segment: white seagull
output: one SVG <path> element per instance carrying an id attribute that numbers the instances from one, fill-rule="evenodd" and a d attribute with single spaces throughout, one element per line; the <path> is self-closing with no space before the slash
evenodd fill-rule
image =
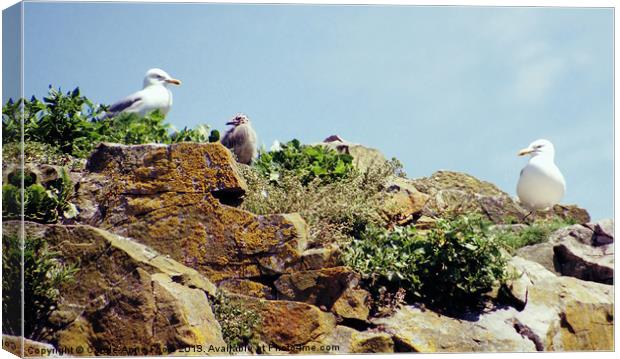
<path id="1" fill-rule="evenodd" d="M 518 153 L 519 156 L 530 155 L 531 157 L 527 164 L 521 171 L 519 180 L 517 186 L 517 194 L 522 204 L 532 210 L 536 210 L 547 209 L 560 202 L 565 192 L 566 188 L 565 180 L 561 172 L 554 162 L 554 157 L 555 153 L 553 144 L 549 141 L 545 139 L 540 139 L 533 142 L 526 148 L 522 150 Z"/>
<path id="2" fill-rule="evenodd" d="M 147 71 L 144 78 L 143 89 L 134 93 L 111 105 L 108 110 L 106 117 L 110 117 L 118 114 L 122 112 L 136 113 L 143 117 L 153 111 L 158 110 L 165 115 L 168 113 L 172 105 L 172 94 L 167 84 L 181 85 L 181 81 L 173 78 L 162 69 L 154 68 Z"/>

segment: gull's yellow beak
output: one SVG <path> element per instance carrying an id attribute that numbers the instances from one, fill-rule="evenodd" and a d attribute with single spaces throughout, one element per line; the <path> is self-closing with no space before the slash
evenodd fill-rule
<path id="1" fill-rule="evenodd" d="M 529 154 L 533 152 L 533 150 L 529 148 L 525 148 L 527 149 L 523 149 L 518 152 L 518 156 L 523 156 Z"/>
<path id="2" fill-rule="evenodd" d="M 165 81 L 168 83 L 176 85 L 181 85 L 181 81 L 176 79 L 170 78 L 172 79 L 166 79 Z"/>

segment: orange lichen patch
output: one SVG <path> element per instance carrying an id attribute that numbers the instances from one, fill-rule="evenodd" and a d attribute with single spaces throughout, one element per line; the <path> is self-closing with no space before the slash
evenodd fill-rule
<path id="1" fill-rule="evenodd" d="M 319 342 L 322 338 L 335 329 L 336 325 L 336 318 L 330 313 L 324 312 L 315 306 L 300 302 L 266 300 L 240 295 L 233 296 L 245 305 L 245 307 L 258 313 L 261 318 L 261 324 L 258 329 L 260 338 L 267 343 L 274 345 L 284 350 L 295 351 L 295 346 Z"/>
<path id="2" fill-rule="evenodd" d="M 218 284 L 218 288 L 225 290 L 231 293 L 241 294 L 258 298 L 268 299 L 272 299 L 271 288 L 263 284 L 249 280 L 245 279 L 232 279 L 228 280 L 224 280 Z"/>
<path id="3" fill-rule="evenodd" d="M 299 216 L 285 215 L 257 216 L 249 212 L 223 204 L 214 196 L 239 196 L 245 191 L 245 184 L 237 172 L 237 167 L 229 151 L 219 144 L 180 143 L 167 146 L 157 145 L 124 146 L 101 144 L 89 159 L 89 167 L 93 172 L 90 178 L 99 182 L 98 200 L 101 216 L 99 225 L 114 232 L 133 238 L 178 261 L 198 270 L 213 280 L 260 275 L 264 272 L 281 273 L 300 259 L 301 253 L 305 248 L 307 235 L 304 221 Z"/>

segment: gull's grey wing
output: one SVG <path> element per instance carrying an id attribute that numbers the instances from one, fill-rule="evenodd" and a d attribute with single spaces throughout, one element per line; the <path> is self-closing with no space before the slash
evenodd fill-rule
<path id="1" fill-rule="evenodd" d="M 234 127 L 227 131 L 221 140 L 222 145 L 223 145 L 228 148 L 233 148 L 241 139 L 236 132 L 238 132 L 239 131 L 234 131 L 238 128 Z"/>
<path id="2" fill-rule="evenodd" d="M 113 104 L 109 107 L 108 112 L 112 113 L 116 113 L 124 111 L 138 102 L 142 100 L 142 96 L 135 94 L 127 97 Z"/>

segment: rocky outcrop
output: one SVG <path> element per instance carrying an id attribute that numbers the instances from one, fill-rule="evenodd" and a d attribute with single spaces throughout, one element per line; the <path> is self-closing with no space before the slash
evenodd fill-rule
<path id="1" fill-rule="evenodd" d="M 231 278 L 248 278 L 267 274 L 282 273 L 299 261 L 307 242 L 306 224 L 298 215 L 282 215 L 258 216 L 228 205 L 238 203 L 245 190 L 245 183 L 239 175 L 229 151 L 219 144 L 197 144 L 182 143 L 171 145 L 148 145 L 130 146 L 101 144 L 88 159 L 87 172 L 81 184 L 82 203 L 89 202 L 81 220 L 134 239 L 199 271 L 215 281 Z"/>
<path id="2" fill-rule="evenodd" d="M 448 171 L 439 171 L 428 177 L 412 180 L 411 182 L 416 189 L 430 197 L 421 211 L 422 216 L 432 217 L 440 217 L 451 214 L 472 213 L 480 213 L 496 224 L 525 222 L 530 212 L 519 205 L 514 199 L 491 183 L 480 180 L 468 174 Z M 575 206 L 563 206 L 558 205 L 547 211 L 538 211 L 534 217 L 539 219 L 559 217 L 566 220 L 570 219 L 578 223 L 587 223 L 590 218 L 586 211 Z"/>
<path id="3" fill-rule="evenodd" d="M 247 296 L 237 295 L 236 298 L 248 308 L 260 316 L 260 324 L 258 328 L 258 335 L 261 341 L 277 349 L 279 354 L 283 352 L 296 353 L 302 352 L 307 353 L 320 350 L 308 350 L 308 348 L 319 347 L 325 342 L 327 337 L 336 328 L 336 319 L 332 314 L 322 311 L 315 306 L 305 303 L 281 300 L 266 300 Z"/>
<path id="4" fill-rule="evenodd" d="M 521 283 L 519 297 L 525 291 L 526 302 L 524 308 L 514 316 L 514 322 L 521 331 L 537 344 L 539 350 L 569 351 L 578 350 L 613 350 L 613 334 L 614 302 L 612 286 L 577 279 L 571 277 L 557 276 L 538 264 L 515 256 L 510 264 L 516 271 Z"/>
<path id="5" fill-rule="evenodd" d="M 520 310 L 514 307 L 499 307 L 480 313 L 466 313 L 460 318 L 453 318 L 415 306 L 406 306 L 400 309 L 392 317 L 375 319 L 373 323 L 383 326 L 387 332 L 392 334 L 396 344 L 410 351 L 425 352 L 459 352 L 548 351 L 603 350 L 613 350 L 613 287 L 568 277 L 559 277 L 547 270 L 539 264 L 516 257 L 510 263 L 516 274 L 516 278 L 509 286 L 512 296 L 521 303 Z"/>
<path id="6" fill-rule="evenodd" d="M 322 145 L 335 150 L 340 153 L 352 156 L 353 162 L 357 169 L 363 172 L 374 166 L 381 165 L 387 162 L 387 161 L 383 154 L 376 149 L 367 147 L 359 144 L 349 142 L 336 135 L 333 135 L 326 138 L 321 144 Z"/>
<path id="7" fill-rule="evenodd" d="M 84 171 L 70 173 L 77 190 L 71 201 L 78 205 L 79 215 L 58 225 L 27 224 L 28 234 L 42 236 L 61 262 L 77 267 L 75 279 L 59 287 L 60 299 L 45 324 L 42 339 L 57 348 L 83 348 L 84 352 L 72 355 L 107 355 L 206 354 L 183 350 L 198 346 L 226 347 L 218 317 L 226 331 L 230 329 L 228 319 L 214 315 L 210 300 L 221 293 L 259 318 L 256 336 L 263 353 L 383 353 L 412 351 L 431 352 L 586 350 L 611 350 L 613 346 L 613 287 L 604 283 L 613 282 L 613 222 L 589 223 L 588 212 L 575 206 L 558 206 L 528 217 L 529 212 L 494 185 L 462 173 L 442 171 L 418 180 L 390 176 L 383 191 L 381 212 L 388 226 L 414 224 L 420 229 L 432 228 L 437 219 L 453 213 L 479 213 L 497 224 L 524 223 L 534 218 L 561 218 L 583 223 L 556 231 L 549 242 L 520 249 L 509 265 L 514 277 L 494 295 L 484 311 L 463 313 L 457 319 L 426 308 L 405 297 L 404 290 L 381 288 L 378 293 L 342 262 L 340 243 L 325 243 L 320 247 L 308 249 L 306 223 L 298 214 L 255 215 L 237 208 L 247 189 L 228 150 L 219 144 L 127 145 L 101 144 L 91 155 Z M 387 162 L 380 152 L 333 137 L 325 145 L 352 156 L 358 168 L 364 170 Z M 60 175 L 60 167 L 32 168 L 38 181 L 52 181 Z M 388 303 L 389 310 L 378 311 L 377 303 Z"/>
<path id="8" fill-rule="evenodd" d="M 280 276 L 274 284 L 278 292 L 279 299 L 303 302 L 333 311 L 345 317 L 365 320 L 368 314 L 367 299 L 368 294 L 364 291 L 355 291 L 355 287 L 359 285 L 360 275 L 345 267 L 334 267 L 316 270 L 296 272 Z M 365 313 L 366 317 L 358 318 Z"/>
<path id="9" fill-rule="evenodd" d="M 216 288 L 209 280 L 196 271 L 154 251 L 148 247 L 126 238 L 89 226 L 37 225 L 29 222 L 26 233 L 44 237 L 51 250 L 58 253 L 58 260 L 77 268 L 74 280 L 63 284 L 59 289 L 60 299 L 57 306 L 50 315 L 44 339 L 59 348 L 72 348 L 74 355 L 121 355 L 130 347 L 138 350 L 138 354 L 162 354 L 193 345 L 224 345 L 219 325 L 212 312 L 208 295 L 215 293 Z"/>
<path id="10" fill-rule="evenodd" d="M 560 274 L 586 280 L 609 284 L 613 283 L 614 262 L 613 233 L 613 221 L 605 220 L 597 223 L 578 224 L 559 229 L 552 234 L 547 242 L 521 248 L 517 251 L 518 255 L 543 265 L 546 269 Z"/>

